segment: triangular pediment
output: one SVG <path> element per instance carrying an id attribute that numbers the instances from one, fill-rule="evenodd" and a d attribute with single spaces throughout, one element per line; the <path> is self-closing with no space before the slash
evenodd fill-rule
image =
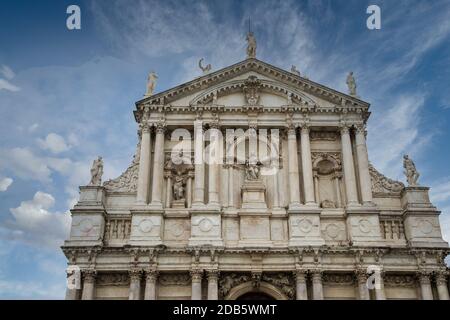
<path id="1" fill-rule="evenodd" d="M 256 59 L 247 59 L 238 63 L 203 76 L 197 78 L 193 80 L 175 87 L 153 95 L 136 102 L 136 106 L 145 105 L 171 105 L 186 106 L 212 103 L 213 99 L 217 99 L 224 96 L 239 93 L 242 95 L 242 91 L 250 77 L 256 77 L 259 82 L 261 90 L 269 93 L 275 96 L 285 97 L 289 95 L 295 103 L 311 106 L 319 105 L 324 106 L 355 106 L 364 108 L 368 108 L 369 104 L 357 98 L 324 86 L 308 79 Z"/>

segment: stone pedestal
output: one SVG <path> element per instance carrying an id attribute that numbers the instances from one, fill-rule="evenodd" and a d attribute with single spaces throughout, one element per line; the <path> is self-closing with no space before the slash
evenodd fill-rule
<path id="1" fill-rule="evenodd" d="M 301 210 L 288 210 L 289 220 L 289 246 L 292 247 L 304 246 L 313 245 L 321 245 L 326 244 L 321 234 L 320 219 L 320 210 L 317 208 L 312 208 L 306 209 Z"/>
<path id="2" fill-rule="evenodd" d="M 221 216 L 220 212 L 212 211 L 208 211 L 191 211 L 191 236 L 189 240 L 189 246 L 209 245 L 223 247 L 223 242 L 221 234 Z"/>
<path id="3" fill-rule="evenodd" d="M 186 200 L 184 199 L 181 199 L 177 200 L 173 200 L 172 203 L 172 208 L 177 209 L 183 209 L 187 206 L 185 206 Z"/>
<path id="4" fill-rule="evenodd" d="M 242 209 L 267 209 L 266 198 L 265 200 L 266 193 L 266 189 L 262 181 L 258 180 L 252 181 L 246 180 L 243 185 L 241 190 L 242 196 Z"/>
<path id="5" fill-rule="evenodd" d="M 97 246 L 102 244 L 103 240 L 105 224 L 104 192 L 104 188 L 100 186 L 80 186 L 80 198 L 78 202 L 71 211 L 72 219 L 70 236 L 69 240 L 65 242 L 65 246 Z"/>
<path id="6" fill-rule="evenodd" d="M 381 235 L 379 217 L 379 212 L 375 209 L 361 207 L 361 208 L 354 210 L 347 210 L 347 216 L 346 220 L 349 239 L 353 244 L 355 246 L 374 246 L 372 245 L 380 246 L 383 242 Z"/>
<path id="7" fill-rule="evenodd" d="M 438 217 L 440 213 L 430 202 L 428 193 L 430 188 L 426 187 L 416 186 L 414 187 L 406 187 L 401 194 L 401 203 L 404 211 L 403 215 L 404 221 L 405 235 L 411 246 L 416 247 L 448 247 L 448 243 L 443 240 Z"/>
<path id="8" fill-rule="evenodd" d="M 129 243 L 130 245 L 149 246 L 154 246 L 162 244 L 163 222 L 163 211 L 150 211 L 143 209 L 135 209 L 131 211 L 132 215 L 130 240 Z"/>

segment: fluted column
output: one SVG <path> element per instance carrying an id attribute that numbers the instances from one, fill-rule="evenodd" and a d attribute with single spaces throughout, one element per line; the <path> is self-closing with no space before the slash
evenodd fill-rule
<path id="1" fill-rule="evenodd" d="M 170 171 L 166 171 L 164 175 L 165 175 L 166 181 L 166 202 L 165 206 L 166 208 L 170 208 L 171 207 L 172 193 L 172 180 L 171 173 Z"/>
<path id="2" fill-rule="evenodd" d="M 95 282 L 96 276 L 97 274 L 95 270 L 87 270 L 83 272 L 83 285 L 82 296 L 82 300 L 93 300 L 95 297 Z"/>
<path id="3" fill-rule="evenodd" d="M 211 133 L 209 159 L 209 171 L 208 196 L 208 205 L 211 207 L 219 207 L 219 194 L 218 190 L 219 174 L 219 163 L 221 162 L 220 151 L 219 145 L 220 133 L 218 129 L 218 125 L 214 123 L 214 126 L 210 130 Z"/>
<path id="4" fill-rule="evenodd" d="M 288 128 L 288 166 L 289 184 L 290 198 L 289 209 L 295 209 L 300 207 L 300 197 L 299 176 L 298 161 L 297 144 L 296 129 L 293 125 Z"/>
<path id="5" fill-rule="evenodd" d="M 370 300 L 370 296 L 369 289 L 367 285 L 367 281 L 368 277 L 366 270 L 362 269 L 358 270 L 355 271 L 358 285 L 359 295 L 359 300 Z"/>
<path id="6" fill-rule="evenodd" d="M 158 271 L 154 270 L 147 271 L 144 297 L 145 300 L 155 300 L 157 299 L 156 294 L 156 284 L 158 276 Z"/>
<path id="7" fill-rule="evenodd" d="M 422 300 L 433 300 L 432 287 L 431 289 L 430 274 L 427 272 L 419 272 L 418 275 L 421 291 L 421 296 Z"/>
<path id="8" fill-rule="evenodd" d="M 208 286 L 208 290 L 207 294 L 208 296 L 208 300 L 218 300 L 218 271 L 216 270 L 209 270 L 207 274 Z"/>
<path id="9" fill-rule="evenodd" d="M 306 205 L 312 205 L 316 204 L 315 200 L 314 191 L 314 184 L 313 179 L 312 164 L 310 142 L 310 130 L 307 125 L 303 124 L 301 128 L 301 155 L 303 175 L 304 190 L 305 202 Z"/>
<path id="10" fill-rule="evenodd" d="M 369 165 L 368 154 L 365 135 L 365 126 L 361 125 L 357 126 L 356 133 L 356 148 L 358 163 L 359 174 L 359 178 L 361 189 L 361 195 L 363 204 L 368 205 L 372 204 L 372 187 L 370 174 L 369 169 Z"/>
<path id="11" fill-rule="evenodd" d="M 156 133 L 154 155 L 153 173 L 152 188 L 152 195 L 151 204 L 153 207 L 162 208 L 162 191 L 163 185 L 164 163 L 164 140 L 165 124 L 159 123 L 155 129 Z"/>
<path id="12" fill-rule="evenodd" d="M 194 195 L 193 206 L 204 206 L 204 178 L 205 180 L 204 171 L 204 151 L 203 122 L 200 120 L 196 120 L 194 123 L 194 136 L 195 134 L 194 148 L 195 168 Z"/>
<path id="13" fill-rule="evenodd" d="M 439 300 L 449 300 L 449 294 L 447 282 L 447 276 L 446 272 L 442 271 L 444 272 L 438 272 L 435 277 L 438 294 Z"/>
<path id="14" fill-rule="evenodd" d="M 318 270 L 314 270 L 312 273 L 313 294 L 313 299 L 316 300 L 323 300 L 323 294 L 322 275 L 322 271 Z"/>
<path id="15" fill-rule="evenodd" d="M 141 139 L 140 146 L 139 165 L 138 174 L 137 193 L 136 202 L 139 204 L 148 204 L 148 198 L 150 175 L 150 164 L 151 136 L 151 129 L 148 123 L 143 123 L 141 129 Z"/>
<path id="16" fill-rule="evenodd" d="M 295 270 L 294 273 L 296 281 L 296 300 L 308 300 L 307 290 L 306 279 L 306 270 Z"/>
<path id="17" fill-rule="evenodd" d="M 355 171 L 352 150 L 349 127 L 345 125 L 341 127 L 341 135 L 342 153 L 344 172 L 345 187 L 346 191 L 347 199 L 347 205 L 350 206 L 358 204 L 357 190 L 356 186 Z"/>
<path id="18" fill-rule="evenodd" d="M 140 270 L 130 270 L 129 273 L 130 279 L 129 296 L 129 300 L 140 300 L 141 287 L 142 271 Z"/>
<path id="19" fill-rule="evenodd" d="M 195 270 L 191 270 L 190 275 L 191 273 L 191 300 L 201 300 L 202 298 L 202 274 L 203 274 L 202 270 L 198 270 L 193 269 Z"/>

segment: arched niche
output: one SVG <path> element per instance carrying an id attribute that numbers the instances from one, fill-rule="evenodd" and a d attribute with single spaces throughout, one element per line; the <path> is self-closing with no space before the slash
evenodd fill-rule
<path id="1" fill-rule="evenodd" d="M 342 184 L 341 180 L 342 176 L 342 168 L 339 154 L 333 153 L 315 153 L 313 156 L 313 165 L 314 181 L 315 197 L 317 202 L 321 208 L 328 209 L 341 208 L 343 205 L 341 187 L 342 189 Z"/>
<path id="2" fill-rule="evenodd" d="M 277 300 L 288 300 L 288 297 L 282 293 L 280 289 L 269 283 L 262 281 L 260 282 L 258 287 L 255 287 L 251 281 L 248 281 L 237 286 L 231 289 L 228 294 L 224 299 L 227 300 L 236 300 L 240 297 L 249 293 L 262 293 L 271 297 Z"/>

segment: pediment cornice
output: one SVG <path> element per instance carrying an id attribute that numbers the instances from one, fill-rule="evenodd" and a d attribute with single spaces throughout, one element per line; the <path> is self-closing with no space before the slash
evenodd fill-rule
<path id="1" fill-rule="evenodd" d="M 175 100 L 208 88 L 219 85 L 226 81 L 248 72 L 252 71 L 265 76 L 278 83 L 278 87 L 287 86 L 295 89 L 299 92 L 304 92 L 319 97 L 332 103 L 344 107 L 356 107 L 368 109 L 369 103 L 352 96 L 343 93 L 327 87 L 310 80 L 256 59 L 250 58 L 212 73 L 205 75 L 183 84 L 137 101 L 135 106 L 164 105 L 169 104 Z"/>

